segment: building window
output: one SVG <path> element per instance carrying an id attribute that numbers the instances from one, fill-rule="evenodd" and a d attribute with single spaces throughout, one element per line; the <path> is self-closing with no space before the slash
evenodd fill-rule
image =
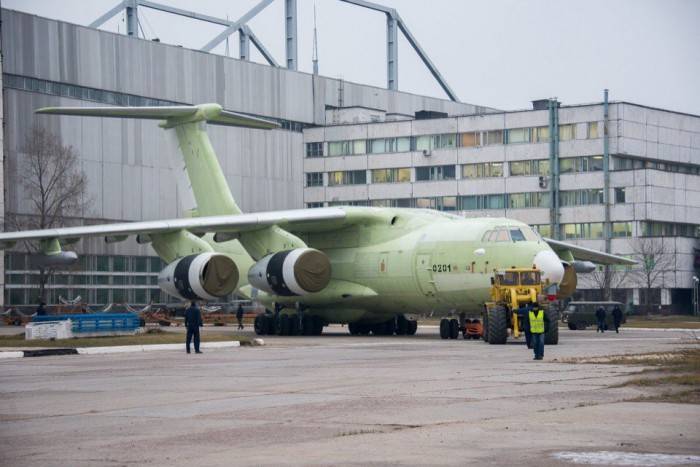
<path id="1" fill-rule="evenodd" d="M 632 237 L 632 222 L 612 222 L 612 237 Z"/>
<path id="2" fill-rule="evenodd" d="M 514 161 L 509 163 L 510 176 L 541 175 L 549 175 L 549 160 L 534 160 Z"/>
<path id="3" fill-rule="evenodd" d="M 393 168 L 391 169 L 376 169 L 372 170 L 372 183 L 399 183 L 410 182 L 411 174 L 411 169 L 407 168 Z"/>
<path id="4" fill-rule="evenodd" d="M 323 202 L 309 202 L 311 203 L 306 203 L 306 207 L 309 208 L 322 208 L 324 204 Z"/>
<path id="5" fill-rule="evenodd" d="M 538 225 L 532 225 L 533 228 L 543 237 L 547 237 L 547 238 L 551 237 L 551 225 L 549 224 L 540 224 Z"/>
<path id="6" fill-rule="evenodd" d="M 528 208 L 549 207 L 549 192 L 526 192 L 524 193 L 511 193 L 507 195 L 509 208 L 514 209 Z"/>
<path id="7" fill-rule="evenodd" d="M 489 195 L 472 195 L 459 197 L 459 209 L 464 210 L 474 210 L 497 209 L 505 209 L 505 195 L 501 194 L 491 194 Z"/>
<path id="8" fill-rule="evenodd" d="M 319 157 L 323 157 L 324 153 L 323 152 L 323 148 L 324 142 L 312 142 L 306 144 L 306 157 L 311 158 Z"/>
<path id="9" fill-rule="evenodd" d="M 533 142 L 550 142 L 550 134 L 548 125 L 539 127 L 533 128 Z"/>
<path id="10" fill-rule="evenodd" d="M 444 197 L 424 198 L 416 198 L 415 203 L 417 208 L 426 209 L 431 209 L 443 211 L 455 211 L 457 208 L 457 197 L 453 196 L 448 196 Z"/>
<path id="11" fill-rule="evenodd" d="M 340 156 L 351 155 L 366 154 L 366 140 L 353 140 L 351 141 L 334 141 L 328 143 L 328 156 Z"/>
<path id="12" fill-rule="evenodd" d="M 347 185 L 366 184 L 366 171 L 362 170 L 358 170 L 356 171 L 345 171 L 329 172 L 328 177 L 329 175 L 328 184 L 330 186 Z"/>
<path id="13" fill-rule="evenodd" d="M 559 195 L 560 205 L 561 207 L 570 206 L 574 206 L 598 204 L 603 204 L 603 189 L 588 189 L 586 190 L 582 190 L 560 191 Z"/>
<path id="14" fill-rule="evenodd" d="M 491 130 L 486 133 L 486 139 L 485 144 L 487 145 L 504 144 L 503 138 L 503 134 L 504 134 L 503 130 Z"/>
<path id="15" fill-rule="evenodd" d="M 507 140 L 508 144 L 526 143 L 530 142 L 531 128 L 518 128 L 516 129 L 511 129 L 507 130 Z"/>
<path id="16" fill-rule="evenodd" d="M 306 174 L 306 187 L 312 187 L 323 186 L 323 172 L 311 172 Z"/>
<path id="17" fill-rule="evenodd" d="M 570 224 L 561 224 L 565 239 L 599 239 L 603 237 L 603 223 L 574 223 Z"/>
<path id="18" fill-rule="evenodd" d="M 613 190 L 615 190 L 615 203 L 625 203 L 626 201 L 625 188 L 623 187 L 617 187 Z"/>
<path id="19" fill-rule="evenodd" d="M 416 170 L 416 181 L 430 181 L 451 180 L 455 179 L 455 165 L 445 165 L 443 166 L 417 167 Z"/>
<path id="20" fill-rule="evenodd" d="M 414 206 L 413 199 L 407 198 L 402 199 L 383 199 L 371 200 L 370 205 L 374 207 L 390 207 L 409 208 Z"/>
<path id="21" fill-rule="evenodd" d="M 585 156 L 583 157 L 564 158 L 559 160 L 559 170 L 561 174 L 568 173 L 603 171 L 603 156 Z"/>
<path id="22" fill-rule="evenodd" d="M 480 145 L 480 132 L 467 132 L 469 133 L 464 133 L 460 135 L 460 143 L 461 147 L 475 147 Z"/>
<path id="23" fill-rule="evenodd" d="M 565 141 L 574 139 L 575 135 L 575 125 L 571 124 L 565 125 L 559 125 L 559 141 Z"/>
<path id="24" fill-rule="evenodd" d="M 587 138 L 590 139 L 595 139 L 599 137 L 598 128 L 598 122 L 596 121 L 594 122 L 588 122 L 587 127 Z"/>
<path id="25" fill-rule="evenodd" d="M 488 163 L 466 164 L 462 166 L 462 178 L 476 178 L 499 177 L 503 177 L 503 164 L 499 162 L 492 163 Z"/>

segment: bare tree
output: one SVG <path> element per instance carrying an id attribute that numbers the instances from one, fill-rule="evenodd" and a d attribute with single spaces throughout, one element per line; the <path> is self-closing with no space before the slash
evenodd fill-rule
<path id="1" fill-rule="evenodd" d="M 5 219 L 7 225 L 15 230 L 47 229 L 64 225 L 66 218 L 80 214 L 86 204 L 87 177 L 82 170 L 78 156 L 73 147 L 63 145 L 59 137 L 39 126 L 34 126 L 30 131 L 22 148 L 22 158 L 19 162 L 18 176 L 19 182 L 24 189 L 24 195 L 29 201 L 33 211 L 25 215 L 9 214 Z M 46 298 L 45 287 L 54 270 L 39 263 L 39 299 L 44 302 Z M 40 252 L 40 246 L 26 241 L 25 248 L 29 254 Z"/>
<path id="2" fill-rule="evenodd" d="M 612 289 L 620 288 L 630 274 L 631 270 L 628 266 L 599 266 L 596 270 L 588 274 L 587 280 L 596 288 L 602 290 L 603 294 L 603 300 L 608 301 L 612 299 Z"/>
<path id="3" fill-rule="evenodd" d="M 649 312 L 653 304 L 651 298 L 651 292 L 653 288 L 661 286 L 661 280 L 665 272 L 672 269 L 674 264 L 674 256 L 673 252 L 664 241 L 662 237 L 641 237 L 634 240 L 631 246 L 638 264 L 632 271 L 637 283 L 646 291 L 640 299 L 640 303 L 646 306 L 646 311 Z"/>

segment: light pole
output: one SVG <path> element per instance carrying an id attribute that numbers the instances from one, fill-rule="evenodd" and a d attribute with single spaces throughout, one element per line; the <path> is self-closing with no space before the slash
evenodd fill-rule
<path id="1" fill-rule="evenodd" d="M 693 314 L 697 317 L 700 313 L 700 305 L 699 301 L 700 289 L 700 280 L 697 276 L 693 276 Z"/>

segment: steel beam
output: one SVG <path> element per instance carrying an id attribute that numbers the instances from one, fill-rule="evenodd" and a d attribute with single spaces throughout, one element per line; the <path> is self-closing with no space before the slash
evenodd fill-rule
<path id="1" fill-rule="evenodd" d="M 250 43 L 248 31 L 245 25 L 239 29 L 239 58 L 246 61 L 250 60 Z"/>
<path id="2" fill-rule="evenodd" d="M 233 22 L 222 32 L 200 49 L 200 50 L 208 52 L 210 51 L 220 43 L 227 37 L 238 30 L 241 26 L 245 24 L 265 8 L 271 4 L 274 0 L 261 0 L 260 2 L 235 22 Z"/>
<path id="3" fill-rule="evenodd" d="M 390 90 L 398 90 L 398 22 L 394 13 L 386 13 L 387 21 L 387 88 Z"/>
<path id="4" fill-rule="evenodd" d="M 130 36 L 139 37 L 138 30 L 138 4 L 136 0 L 126 0 L 125 3 L 126 9 L 126 13 L 127 35 Z"/>
<path id="5" fill-rule="evenodd" d="M 286 55 L 286 65 L 289 70 L 297 70 L 297 4 L 296 0 L 285 0 L 285 33 Z"/>
<path id="6" fill-rule="evenodd" d="M 438 83 L 452 101 L 459 102 L 458 98 L 454 92 L 429 58 L 423 50 L 415 38 L 408 29 L 398 13 L 396 13 L 396 18 L 400 29 L 408 41 L 424 63 Z"/>
<path id="7" fill-rule="evenodd" d="M 122 1 L 107 12 L 88 25 L 87 27 L 96 28 L 100 26 L 117 14 L 125 8 L 125 3 L 127 2 Z"/>
<path id="8" fill-rule="evenodd" d="M 373 10 L 382 12 L 388 14 L 392 14 L 393 9 L 388 7 L 363 0 L 339 0 L 347 3 L 352 4 Z"/>
<path id="9" fill-rule="evenodd" d="M 269 64 L 275 67 L 279 67 L 280 66 L 276 61 L 272 55 L 265 47 L 262 43 L 254 33 L 248 26 L 245 26 L 246 30 L 248 36 L 250 41 L 257 49 Z"/>
<path id="10" fill-rule="evenodd" d="M 230 26 L 232 22 L 228 20 L 223 19 L 201 14 L 191 11 L 177 8 L 146 0 L 137 0 L 137 3 L 141 6 L 177 15 L 225 26 Z"/>

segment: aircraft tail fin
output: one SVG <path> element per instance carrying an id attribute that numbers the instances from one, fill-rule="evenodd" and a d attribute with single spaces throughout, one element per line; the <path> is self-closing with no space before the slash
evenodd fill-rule
<path id="1" fill-rule="evenodd" d="M 233 198 L 218 160 L 206 132 L 203 122 L 221 125 L 260 129 L 271 129 L 279 127 L 277 123 L 260 118 L 223 110 L 220 105 L 211 103 L 191 106 L 135 107 L 58 107 L 37 109 L 36 113 L 45 114 L 123 118 L 133 118 L 162 120 L 160 127 L 175 129 L 191 186 L 197 205 L 196 213 L 200 216 L 207 216 L 237 214 L 242 212 Z"/>

